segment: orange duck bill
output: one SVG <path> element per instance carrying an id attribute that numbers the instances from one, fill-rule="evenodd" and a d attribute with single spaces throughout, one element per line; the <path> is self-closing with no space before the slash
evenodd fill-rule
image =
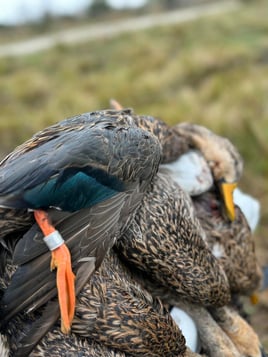
<path id="1" fill-rule="evenodd" d="M 221 182 L 220 185 L 220 191 L 223 198 L 225 210 L 227 215 L 231 222 L 235 220 L 235 207 L 233 199 L 233 192 L 236 187 L 237 187 L 237 183 L 231 183 Z"/>
<path id="2" fill-rule="evenodd" d="M 57 230 L 51 224 L 47 212 L 40 210 L 35 210 L 34 215 L 37 222 L 45 237 L 44 240 L 51 251 L 51 270 L 57 269 L 57 283 L 58 295 L 61 317 L 61 328 L 62 332 L 67 334 L 70 331 L 75 309 L 75 283 L 74 285 L 75 277 L 71 265 L 71 256 L 68 248 Z"/>

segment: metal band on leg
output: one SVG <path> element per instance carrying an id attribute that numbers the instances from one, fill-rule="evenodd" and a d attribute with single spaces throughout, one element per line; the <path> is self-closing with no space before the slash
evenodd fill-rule
<path id="1" fill-rule="evenodd" d="M 50 250 L 52 251 L 61 246 L 64 242 L 63 238 L 57 230 L 55 230 L 55 231 L 48 235 L 43 238 L 44 242 L 45 242 L 49 249 Z"/>

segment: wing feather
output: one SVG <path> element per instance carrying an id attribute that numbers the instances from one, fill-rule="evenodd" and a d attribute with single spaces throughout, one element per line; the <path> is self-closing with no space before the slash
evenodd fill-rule
<path id="1" fill-rule="evenodd" d="M 112 247 L 122 228 L 127 218 L 128 213 L 123 209 L 126 203 L 134 193 L 120 193 L 114 197 L 98 205 L 91 209 L 86 209 L 73 213 L 66 213 L 65 219 L 63 212 L 59 215 L 56 213 L 60 220 L 56 227 L 61 233 L 71 252 L 73 268 L 75 272 L 80 260 L 86 257 L 93 257 L 97 260 L 95 264 L 96 268 L 100 265 L 108 249 Z M 1 303 L 1 322 L 2 326 L 6 324 L 8 320 L 21 311 L 25 309 L 29 311 L 35 309 L 57 295 L 55 279 L 55 273 L 48 273 L 49 269 L 51 256 L 49 251 L 31 259 L 31 243 L 40 247 L 39 239 L 32 240 L 31 234 L 26 234 L 23 239 L 25 239 L 25 248 L 22 252 L 22 257 L 19 256 L 20 251 L 16 250 L 16 262 L 25 262 L 17 270 L 13 276 L 9 286 L 5 291 Z M 132 203 L 138 205 L 139 199 L 132 201 Z M 50 212 L 53 218 L 53 211 Z M 28 262 L 26 258 L 30 259 Z"/>
<path id="2" fill-rule="evenodd" d="M 22 334 L 23 338 L 18 342 L 18 348 L 13 355 L 15 357 L 27 357 L 32 350 L 51 328 L 55 323 L 60 316 L 59 307 L 58 301 L 54 300 L 48 302 L 44 310 L 42 315 L 34 321 L 32 325 L 30 330 L 26 333 Z M 94 271 L 95 269 L 95 262 L 94 257 L 93 259 L 83 260 L 78 269 L 76 279 L 76 294 L 78 295 Z"/>

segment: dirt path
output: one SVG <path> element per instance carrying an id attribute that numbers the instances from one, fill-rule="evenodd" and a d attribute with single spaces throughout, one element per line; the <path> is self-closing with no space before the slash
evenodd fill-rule
<path id="1" fill-rule="evenodd" d="M 239 9 L 241 4 L 238 1 L 235 0 L 231 1 L 226 1 L 213 4 L 202 5 L 170 12 L 150 15 L 113 22 L 102 23 L 95 25 L 91 25 L 57 32 L 53 34 L 35 37 L 31 39 L 23 41 L 15 42 L 3 45 L 0 45 L 0 57 L 13 56 L 19 56 L 26 55 L 46 50 L 60 44 L 69 45 L 88 41 L 105 37 L 112 37 L 125 32 L 131 32 L 156 26 L 160 26 L 191 21 L 204 16 L 211 16 Z"/>

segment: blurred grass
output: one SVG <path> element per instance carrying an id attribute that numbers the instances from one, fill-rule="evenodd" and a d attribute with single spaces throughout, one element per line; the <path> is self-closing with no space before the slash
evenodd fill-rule
<path id="1" fill-rule="evenodd" d="M 262 207 L 261 225 L 257 233 L 256 242 L 260 262 L 268 264 L 268 189 L 267 181 L 268 173 L 268 39 L 268 8 L 265 1 L 244 5 L 239 11 L 211 18 L 204 18 L 194 22 L 175 26 L 165 27 L 129 34 L 125 34 L 113 39 L 105 39 L 71 47 L 60 46 L 49 51 L 25 57 L 0 59 L 0 153 L 6 153 L 40 129 L 64 118 L 83 112 L 106 108 L 112 96 L 128 107 L 132 107 L 139 113 L 154 115 L 172 124 L 182 121 L 190 121 L 202 124 L 231 139 L 239 149 L 245 161 L 245 173 L 240 186 L 261 201 Z M 265 347 L 268 349 L 268 328 L 257 326 Z"/>

